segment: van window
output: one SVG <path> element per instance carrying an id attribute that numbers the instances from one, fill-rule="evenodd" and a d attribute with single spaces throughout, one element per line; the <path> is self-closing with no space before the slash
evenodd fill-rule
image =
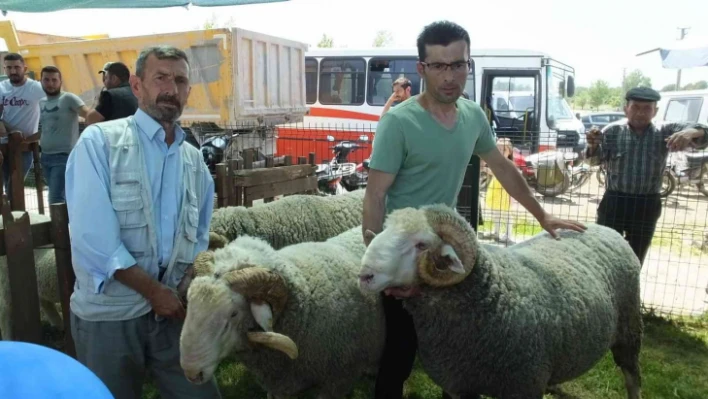
<path id="1" fill-rule="evenodd" d="M 367 101 L 369 105 L 376 106 L 383 106 L 392 94 L 392 85 L 395 80 L 402 77 L 408 78 L 411 82 L 411 95 L 416 95 L 420 93 L 421 84 L 421 79 L 417 72 L 416 67 L 417 62 L 415 58 L 381 58 L 375 57 L 369 60 L 369 67 L 368 90 Z"/>
<path id="2" fill-rule="evenodd" d="M 683 98 L 681 99 L 670 99 L 667 105 L 667 108 L 664 120 L 668 122 L 697 122 L 698 120 L 700 110 L 703 102 L 702 98 Z"/>
<path id="3" fill-rule="evenodd" d="M 306 104 L 314 104 L 317 99 L 317 60 L 314 58 L 306 58 L 305 61 L 306 93 Z"/>
<path id="4" fill-rule="evenodd" d="M 320 67 L 319 100 L 321 104 L 334 105 L 360 105 L 364 104 L 366 71 L 366 61 L 362 58 L 350 58 L 328 57 L 321 60 Z"/>

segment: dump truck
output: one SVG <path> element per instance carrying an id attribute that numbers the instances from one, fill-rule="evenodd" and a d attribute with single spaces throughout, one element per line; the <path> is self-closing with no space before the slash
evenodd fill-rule
<path id="1" fill-rule="evenodd" d="M 136 60 L 141 50 L 149 46 L 163 44 L 176 46 L 186 52 L 191 63 L 190 79 L 192 87 L 190 97 L 179 123 L 194 139 L 198 147 L 208 135 L 238 133 L 236 149 L 258 148 L 262 155 L 276 155 L 275 125 L 301 122 L 307 111 L 305 99 L 305 54 L 308 44 L 238 28 L 222 28 L 116 38 L 101 36 L 65 37 L 17 31 L 12 21 L 0 21 L 0 36 L 5 42 L 3 52 L 17 52 L 25 58 L 29 76 L 39 80 L 41 68 L 52 64 L 61 70 L 64 90 L 80 96 L 88 106 L 93 105 L 103 87 L 100 71 L 106 62 L 121 61 L 134 73 Z M 33 44 L 23 44 L 21 38 L 30 39 Z"/>

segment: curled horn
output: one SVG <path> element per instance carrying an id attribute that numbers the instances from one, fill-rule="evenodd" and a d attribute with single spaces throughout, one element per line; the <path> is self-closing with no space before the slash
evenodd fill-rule
<path id="1" fill-rule="evenodd" d="M 221 276 L 232 289 L 240 293 L 250 301 L 265 301 L 270 305 L 275 315 L 279 315 L 287 303 L 288 290 L 283 278 L 277 273 L 262 267 L 252 266 L 245 268 L 231 271 Z M 257 343 L 276 350 L 281 351 L 293 359 L 298 356 L 298 350 L 296 345 L 288 336 L 272 332 L 249 332 L 247 335 L 250 342 Z"/>
<path id="2" fill-rule="evenodd" d="M 466 221 L 449 209 L 442 209 L 431 207 L 424 211 L 429 224 L 433 230 L 442 240 L 439 244 L 424 251 L 421 255 L 418 262 L 418 274 L 422 281 L 431 286 L 438 287 L 452 286 L 464 280 L 472 270 L 477 258 L 477 244 L 475 232 Z M 445 244 L 451 245 L 464 267 L 464 273 L 457 273 L 449 269 L 452 261 L 449 256 L 442 255 L 442 249 Z"/>
<path id="3" fill-rule="evenodd" d="M 224 236 L 220 234 L 213 232 L 209 232 L 209 241 L 208 248 L 209 250 L 213 250 L 225 247 L 228 244 L 229 240 Z"/>
<path id="4" fill-rule="evenodd" d="M 261 344 L 272 349 L 280 351 L 284 353 L 292 359 L 298 358 L 298 349 L 296 344 L 287 336 L 273 332 L 248 332 L 247 335 L 250 342 Z"/>

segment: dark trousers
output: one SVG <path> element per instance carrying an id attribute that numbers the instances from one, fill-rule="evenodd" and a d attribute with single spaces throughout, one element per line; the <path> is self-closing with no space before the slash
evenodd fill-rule
<path id="1" fill-rule="evenodd" d="M 642 195 L 629 194 L 612 191 L 607 191 L 599 204 L 597 215 L 597 223 L 614 229 L 624 236 L 641 262 L 643 264 L 654 234 L 657 222 L 662 212 L 661 198 L 658 194 Z"/>
<path id="2" fill-rule="evenodd" d="M 417 349 L 417 338 L 411 315 L 403 309 L 402 302 L 394 297 L 381 294 L 383 298 L 383 304 L 386 320 L 386 335 L 384 352 L 381 359 L 375 387 L 375 399 L 401 399 L 403 394 L 403 386 L 412 371 Z"/>
<path id="3" fill-rule="evenodd" d="M 402 305 L 402 301 L 394 297 L 381 294 L 383 299 L 383 305 L 386 318 L 386 335 L 384 351 L 380 363 L 375 388 L 375 399 L 403 399 L 403 385 L 412 372 L 417 350 L 417 337 L 412 318 Z M 443 392 L 442 399 L 450 399 L 449 394 Z M 463 396 L 462 399 L 468 399 L 477 398 L 477 396 L 469 397 Z"/>

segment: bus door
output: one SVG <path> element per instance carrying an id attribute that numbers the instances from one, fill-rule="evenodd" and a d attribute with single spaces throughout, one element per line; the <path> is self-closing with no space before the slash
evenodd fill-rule
<path id="1" fill-rule="evenodd" d="M 480 104 L 485 111 L 495 131 L 498 138 L 502 137 L 511 139 L 513 145 L 524 152 L 531 153 L 538 152 L 540 124 L 539 111 L 541 107 L 541 76 L 539 70 L 484 69 L 482 76 Z"/>

